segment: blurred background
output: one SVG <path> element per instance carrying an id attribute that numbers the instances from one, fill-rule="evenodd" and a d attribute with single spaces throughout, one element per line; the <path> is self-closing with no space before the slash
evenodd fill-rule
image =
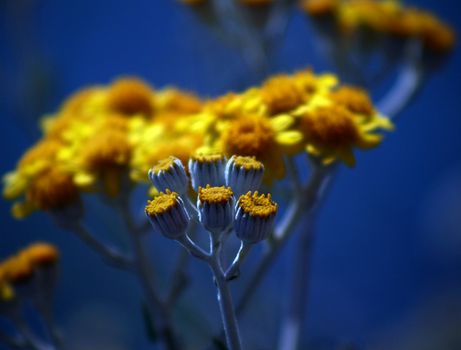
<path id="1" fill-rule="evenodd" d="M 396 129 L 378 149 L 358 155 L 358 165 L 354 170 L 342 168 L 321 214 L 315 243 L 308 310 L 307 343 L 303 348 L 326 349 L 350 348 L 377 350 L 461 350 L 461 68 L 461 53 L 457 49 L 428 81 L 412 105 L 399 116 Z M 64 1 L 52 0 L 0 0 L 0 124 L 1 174 L 13 169 L 18 159 L 40 136 L 38 121 L 40 116 L 55 111 L 66 97 L 83 86 L 109 82 L 120 75 L 138 75 L 158 87 L 173 85 L 196 92 L 204 97 L 213 96 L 257 82 L 238 53 L 219 41 L 189 9 L 172 0 L 135 0 L 131 1 L 97 0 Z M 147 349 L 150 345 L 145 333 L 138 285 L 132 277 L 108 267 L 76 238 L 56 228 L 46 214 L 36 213 L 24 221 L 15 221 L 10 215 L 10 203 L 0 199 L 0 257 L 5 257 L 32 241 L 43 240 L 55 243 L 62 251 L 61 274 L 55 298 L 56 318 L 65 336 L 68 349 Z M 276 326 L 280 308 L 285 304 L 277 286 L 287 283 L 288 258 L 293 247 L 289 245 L 259 292 L 243 331 L 253 339 L 252 349 L 270 349 L 278 334 L 267 332 Z M 293 11 L 284 40 L 280 43 L 269 72 L 287 72 L 312 66 L 317 72 L 332 69 L 316 47 L 313 26 L 301 11 Z M 213 288 L 205 267 L 193 269 L 194 283 L 181 303 L 183 323 L 189 332 L 205 336 L 220 327 Z M 419 0 L 415 5 L 433 11 L 461 32 L 458 1 Z M 117 225 L 96 206 L 92 215 L 111 231 Z M 151 237 L 152 251 L 159 244 L 165 245 L 167 253 L 180 249 L 157 237 Z M 202 312 L 188 311 L 186 306 L 200 300 Z M 164 256 L 153 254 L 153 260 L 161 266 L 169 263 Z M 200 322 L 204 327 L 191 327 Z"/>

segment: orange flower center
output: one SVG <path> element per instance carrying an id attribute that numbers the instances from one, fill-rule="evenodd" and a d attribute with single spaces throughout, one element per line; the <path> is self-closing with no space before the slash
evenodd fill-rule
<path id="1" fill-rule="evenodd" d="M 332 148 L 336 148 L 349 145 L 355 143 L 359 137 L 358 132 L 353 119 L 353 115 L 346 109 L 340 106 L 329 106 L 327 107 L 320 107 L 313 111 L 307 113 L 301 118 L 300 127 L 306 137 L 307 141 L 325 147 Z"/>
<path id="2" fill-rule="evenodd" d="M 125 78 L 117 81 L 112 85 L 108 93 L 107 101 L 109 109 L 119 113 L 127 115 L 140 114 L 147 116 L 153 112 L 153 105 L 151 101 L 152 99 L 153 91 L 147 83 L 135 78 Z"/>
<path id="3" fill-rule="evenodd" d="M 358 113 L 366 115 L 372 115 L 374 110 L 373 105 L 367 93 L 362 89 L 349 86 L 344 86 L 339 89 L 335 91 L 330 94 L 330 99 L 334 102 L 344 106 L 349 110 L 354 113 Z"/>
<path id="4" fill-rule="evenodd" d="M 223 134 L 224 147 L 229 155 L 235 154 L 245 156 L 252 156 L 261 157 L 269 152 L 275 143 L 275 133 L 270 123 L 266 118 L 260 117 L 249 117 L 238 119 L 232 122 L 227 130 Z"/>
<path id="5" fill-rule="evenodd" d="M 27 192 L 27 198 L 39 208 L 45 210 L 61 208 L 75 201 L 78 196 L 78 191 L 74 183 L 71 175 L 56 167 L 52 167 L 47 169 L 38 175 L 32 182 Z"/>
<path id="6" fill-rule="evenodd" d="M 262 99 L 268 106 L 271 114 L 282 113 L 293 109 L 299 106 L 303 101 L 303 96 L 302 92 L 294 82 L 289 77 L 281 75 L 282 76 L 276 76 L 266 81 L 262 87 L 261 91 Z"/>

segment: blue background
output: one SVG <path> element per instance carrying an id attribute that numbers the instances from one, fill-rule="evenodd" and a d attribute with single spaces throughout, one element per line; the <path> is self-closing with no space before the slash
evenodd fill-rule
<path id="1" fill-rule="evenodd" d="M 461 327 L 461 87 L 460 51 L 456 51 L 437 72 L 430 77 L 420 95 L 398 120 L 397 128 L 378 149 L 359 155 L 356 169 L 342 169 L 321 214 L 314 251 L 307 332 L 309 339 L 320 349 L 333 349 L 339 344 L 352 342 L 365 349 L 453 349 L 439 342 L 455 336 Z M 134 74 L 145 78 L 157 87 L 172 85 L 198 92 L 203 96 L 213 96 L 240 85 L 247 71 L 238 53 L 222 44 L 191 14 L 172 0 L 96 1 L 72 1 L 42 0 L 33 5 L 30 15 L 21 15 L 12 10 L 11 1 L 1 2 L 0 43 L 0 147 L 1 153 L 0 174 L 11 170 L 23 152 L 35 142 L 39 134 L 36 125 L 38 115 L 56 110 L 65 97 L 86 84 L 107 83 L 119 75 Z M 76 238 L 56 228 L 45 214 L 35 214 L 24 221 L 16 221 L 9 216 L 10 203 L 0 200 L 0 256 L 5 257 L 33 240 L 53 241 L 62 251 L 61 274 L 55 302 L 58 322 L 71 342 L 68 349 L 85 349 L 88 343 L 95 349 L 142 349 L 147 346 L 140 311 L 139 291 L 135 279 L 108 268 Z M 290 23 L 285 40 L 276 54 L 273 71 L 288 71 L 312 65 L 318 72 L 331 68 L 315 49 L 312 27 L 300 12 L 296 11 Z M 258 306 L 268 302 L 276 311 L 284 302 L 278 286 L 288 283 L 289 257 L 292 247 L 288 247 L 259 295 L 251 332 L 255 340 L 267 344 L 276 339 L 276 333 L 268 334 L 266 330 L 276 324 L 276 313 Z M 198 270 L 203 276 L 192 287 L 202 288 L 209 301 L 202 303 L 209 320 L 204 330 L 190 330 L 199 334 L 219 327 L 212 288 L 206 269 Z M 461 31 L 459 20 L 459 6 L 456 1 L 423 0 L 414 5 L 430 9 Z M 186 296 L 184 304 L 204 298 L 193 291 Z M 153 238 L 153 245 L 162 244 L 173 250 L 169 243 Z M 103 222 L 111 229 L 111 218 L 105 217 Z M 154 261 L 162 265 L 162 256 L 153 256 Z"/>

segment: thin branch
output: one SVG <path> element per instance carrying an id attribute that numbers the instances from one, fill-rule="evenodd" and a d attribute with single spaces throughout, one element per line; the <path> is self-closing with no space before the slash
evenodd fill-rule
<path id="1" fill-rule="evenodd" d="M 78 237 L 89 247 L 95 252 L 99 255 L 109 264 L 117 268 L 122 269 L 129 270 L 133 268 L 133 259 L 121 253 L 116 249 L 98 240 L 81 222 L 77 222 L 69 228 L 72 232 Z"/>
<path id="2" fill-rule="evenodd" d="M 385 96 L 381 98 L 377 105 L 378 110 L 385 115 L 393 119 L 405 108 L 410 104 L 422 87 L 426 76 L 426 73 L 421 62 L 423 49 L 419 41 L 412 41 L 408 43 L 404 65 L 398 76 L 394 85 Z"/>
<path id="3" fill-rule="evenodd" d="M 240 266 L 243 261 L 249 252 L 252 246 L 252 244 L 247 244 L 242 241 L 239 249 L 234 259 L 234 260 L 225 273 L 225 278 L 226 280 L 230 280 L 234 279 L 238 277 L 240 273 Z"/>

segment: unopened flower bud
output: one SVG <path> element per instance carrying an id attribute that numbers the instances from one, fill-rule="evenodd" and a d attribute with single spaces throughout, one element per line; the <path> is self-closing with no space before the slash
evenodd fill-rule
<path id="1" fill-rule="evenodd" d="M 221 187 L 212 187 L 208 186 L 205 188 L 199 187 L 197 205 L 199 212 L 199 219 L 203 226 L 210 232 L 218 234 L 223 232 L 232 225 L 234 216 L 234 199 L 232 190 L 223 186 Z"/>
<path id="2" fill-rule="evenodd" d="M 272 229 L 277 210 L 277 204 L 272 201 L 270 194 L 266 195 L 258 195 L 258 192 L 248 193 L 240 197 L 237 203 L 234 227 L 237 237 L 246 243 L 256 243 L 267 238 Z"/>
<path id="3" fill-rule="evenodd" d="M 177 239 L 183 236 L 186 232 L 190 219 L 183 202 L 178 193 L 167 190 L 165 193 L 162 192 L 156 197 L 153 200 L 149 201 L 145 208 L 145 212 L 152 225 L 154 230 L 168 238 L 173 239 Z"/>
<path id="4" fill-rule="evenodd" d="M 188 188 L 188 183 L 189 181 L 185 170 L 181 160 L 175 157 L 171 156 L 167 158 L 160 161 L 151 169 L 150 169 L 148 174 L 151 181 L 158 191 L 162 192 L 168 190 L 174 191 L 179 194 L 182 195 L 186 193 Z"/>
<path id="5" fill-rule="evenodd" d="M 243 194 L 251 190 L 258 190 L 261 184 L 264 173 L 264 165 L 253 157 L 236 156 L 234 155 L 229 160 L 226 165 L 225 173 L 226 185 L 232 188 L 236 197 L 237 198 Z"/>
<path id="6" fill-rule="evenodd" d="M 191 176 L 192 186 L 196 192 L 199 187 L 206 187 L 208 184 L 212 187 L 221 186 L 225 185 L 224 170 L 226 162 L 226 158 L 221 154 L 216 154 L 212 155 L 196 155 L 191 157 L 189 161 L 189 169 Z"/>

